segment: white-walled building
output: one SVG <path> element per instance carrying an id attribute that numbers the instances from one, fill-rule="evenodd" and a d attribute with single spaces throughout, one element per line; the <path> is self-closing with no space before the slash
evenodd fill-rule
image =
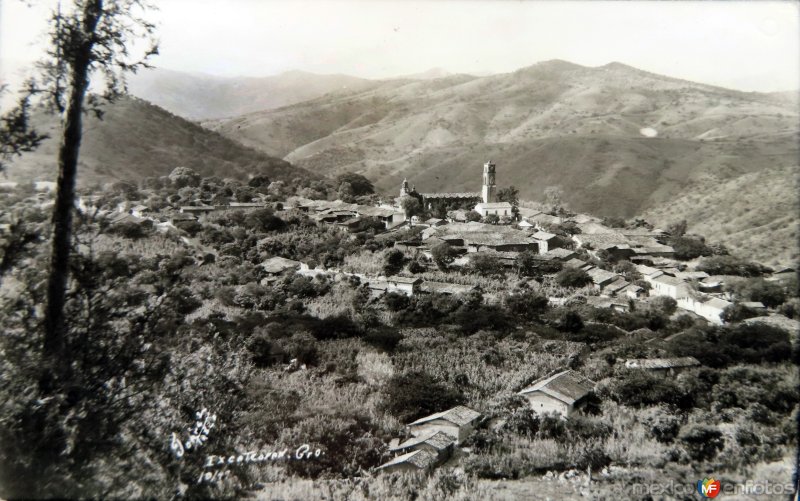
<path id="1" fill-rule="evenodd" d="M 595 383 L 582 375 L 572 370 L 567 370 L 540 379 L 518 393 L 527 398 L 533 410 L 539 414 L 552 413 L 557 413 L 564 417 L 569 417 L 587 396 L 593 391 Z"/>

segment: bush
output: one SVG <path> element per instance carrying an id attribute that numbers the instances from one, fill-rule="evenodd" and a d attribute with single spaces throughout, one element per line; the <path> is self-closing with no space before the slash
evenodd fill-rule
<path id="1" fill-rule="evenodd" d="M 503 265 L 498 258 L 492 255 L 484 253 L 477 253 L 470 256 L 470 269 L 474 272 L 484 277 L 493 276 L 500 276 L 504 275 Z"/>
<path id="2" fill-rule="evenodd" d="M 395 312 L 407 309 L 411 303 L 411 299 L 406 294 L 395 292 L 388 292 L 383 298 L 383 300 L 389 310 Z"/>
<path id="3" fill-rule="evenodd" d="M 347 317 L 343 315 L 338 315 L 320 319 L 312 328 L 311 333 L 317 340 L 336 339 L 340 339 L 360 336 L 361 332 L 357 324 Z"/>
<path id="4" fill-rule="evenodd" d="M 441 242 L 433 247 L 431 250 L 431 254 L 434 262 L 441 270 L 446 270 L 449 265 L 455 260 L 458 252 L 445 242 Z"/>
<path id="5" fill-rule="evenodd" d="M 383 273 L 387 276 L 395 275 L 401 270 L 404 264 L 404 256 L 402 252 L 396 249 L 389 249 L 383 256 L 384 263 L 383 268 Z"/>
<path id="6" fill-rule="evenodd" d="M 621 404 L 633 407 L 641 407 L 662 404 L 672 405 L 682 409 L 691 409 L 694 405 L 694 396 L 681 390 L 673 380 L 664 378 L 660 376 L 651 374 L 643 370 L 632 370 L 627 372 L 625 376 L 614 381 L 609 389 L 614 400 Z"/>
<path id="7" fill-rule="evenodd" d="M 717 255 L 705 258 L 698 264 L 696 269 L 707 273 L 710 275 L 733 275 L 745 277 L 759 277 L 772 270 L 757 263 L 748 261 L 734 256 L 726 255 Z"/>
<path id="8" fill-rule="evenodd" d="M 675 258 L 683 260 L 689 260 L 704 256 L 709 256 L 714 252 L 701 240 L 696 238 L 686 237 L 673 237 L 669 242 L 675 252 L 674 254 Z"/>
<path id="9" fill-rule="evenodd" d="M 761 316 L 765 314 L 738 303 L 734 303 L 724 309 L 720 315 L 720 319 L 727 323 L 733 323 L 740 322 L 746 319 Z"/>
<path id="10" fill-rule="evenodd" d="M 584 328 L 584 324 L 580 314 L 573 310 L 569 309 L 567 310 L 563 310 L 556 322 L 556 327 L 559 331 L 563 332 L 576 333 L 580 331 Z"/>
<path id="11" fill-rule="evenodd" d="M 548 298 L 532 291 L 527 290 L 514 294 L 510 295 L 505 298 L 505 306 L 510 313 L 520 318 L 527 320 L 536 320 L 544 313 L 548 310 L 549 305 Z"/>
<path id="12" fill-rule="evenodd" d="M 386 393 L 386 409 L 402 422 L 407 423 L 430 414 L 443 411 L 465 402 L 464 396 L 458 391 L 453 389 L 424 372 L 409 372 L 409 373 L 393 376 L 388 383 Z"/>
<path id="13" fill-rule="evenodd" d="M 393 352 L 402 340 L 403 336 L 397 329 L 387 326 L 381 326 L 369 330 L 364 337 L 364 341 L 372 346 L 387 352 L 389 353 Z"/>
<path id="14" fill-rule="evenodd" d="M 587 272 L 581 269 L 568 267 L 559 272 L 556 276 L 556 282 L 563 287 L 582 287 L 591 283 L 592 283 L 592 279 Z"/>
<path id="15" fill-rule="evenodd" d="M 692 458 L 697 461 L 704 461 L 713 459 L 724 447 L 724 440 L 721 432 L 716 427 L 699 424 L 692 424 L 683 428 L 678 436 L 679 440 Z"/>

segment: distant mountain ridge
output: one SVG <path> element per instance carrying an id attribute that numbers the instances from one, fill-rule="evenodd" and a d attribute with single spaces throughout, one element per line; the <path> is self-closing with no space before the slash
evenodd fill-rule
<path id="1" fill-rule="evenodd" d="M 761 181 L 771 183 L 798 171 L 798 106 L 784 93 L 743 92 L 654 74 L 616 62 L 593 68 L 554 59 L 509 73 L 487 76 L 454 75 L 430 80 L 387 80 L 365 88 L 328 94 L 302 103 L 221 120 L 205 121 L 203 125 L 228 137 L 311 170 L 329 175 L 350 171 L 364 174 L 385 192 L 395 193 L 404 177 L 424 191 L 475 191 L 480 185 L 480 164 L 490 158 L 498 163 L 498 184 L 517 186 L 523 198 L 541 200 L 546 186 L 561 186 L 565 201 L 575 209 L 601 215 L 630 217 L 651 210 L 663 217 L 670 212 L 658 210 L 700 188 L 747 189 L 747 185 L 727 182 L 757 172 Z M 788 215 L 788 205 L 765 205 L 759 209 L 778 219 Z M 731 204 L 737 204 L 737 193 L 728 193 Z M 692 210 L 683 213 L 692 222 Z M 729 240 L 730 230 L 719 237 Z"/>
<path id="2" fill-rule="evenodd" d="M 374 81 L 345 75 L 321 75 L 298 71 L 289 71 L 276 76 L 230 78 L 192 73 L 186 73 L 156 68 L 143 71 L 129 77 L 129 93 L 159 106 L 175 114 L 191 120 L 211 119 L 235 116 L 259 110 L 272 109 L 316 98 L 328 93 L 364 89 L 376 85 Z"/>
<path id="3" fill-rule="evenodd" d="M 144 178 L 168 175 L 176 166 L 190 167 L 204 176 L 245 179 L 259 173 L 268 175 L 271 179 L 288 181 L 296 177 L 319 179 L 319 176 L 293 166 L 289 162 L 249 148 L 170 113 L 163 109 L 136 98 L 124 98 L 105 108 L 102 121 L 89 114 L 84 120 L 84 130 L 79 161 L 78 182 L 83 186 L 119 180 L 138 181 Z M 51 136 L 36 150 L 14 160 L 5 173 L 9 181 L 55 180 L 57 174 L 56 163 L 59 136 L 58 116 L 35 114 L 33 120 L 37 129 Z"/>

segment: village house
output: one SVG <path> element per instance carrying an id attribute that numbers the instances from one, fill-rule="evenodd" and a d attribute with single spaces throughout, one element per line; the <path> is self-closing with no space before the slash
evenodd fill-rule
<path id="1" fill-rule="evenodd" d="M 430 281 L 424 281 L 420 286 L 419 291 L 422 293 L 434 293 L 450 295 L 463 294 L 467 294 L 478 289 L 476 285 L 466 285 L 440 282 Z"/>
<path id="2" fill-rule="evenodd" d="M 537 245 L 539 255 L 547 252 L 552 249 L 556 248 L 559 244 L 559 240 L 557 236 L 553 234 L 542 231 L 538 231 L 530 235 Z"/>
<path id="3" fill-rule="evenodd" d="M 595 383 L 582 375 L 572 370 L 567 370 L 539 379 L 518 393 L 527 398 L 533 410 L 539 414 L 556 413 L 565 418 L 569 417 L 586 399 L 594 390 Z"/>
<path id="4" fill-rule="evenodd" d="M 516 226 L 523 230 L 528 230 L 536 227 L 535 226 L 535 225 L 529 222 L 525 219 L 522 219 Z"/>
<path id="5" fill-rule="evenodd" d="M 390 229 L 405 221 L 405 213 L 401 210 L 370 206 L 359 205 L 356 210 L 357 214 L 362 217 L 369 217 L 377 219 L 383 223 L 386 229 Z"/>
<path id="6" fill-rule="evenodd" d="M 612 272 L 595 267 L 585 270 L 592 280 L 594 287 L 601 290 L 605 289 L 609 285 L 616 281 L 619 277 L 618 275 Z"/>
<path id="7" fill-rule="evenodd" d="M 427 416 L 419 419 L 409 424 L 408 427 L 412 435 L 419 437 L 420 436 L 428 435 L 434 432 L 443 432 L 455 438 L 456 444 L 461 442 L 471 435 L 476 425 L 481 417 L 480 413 L 464 406 L 458 406 L 448 410 Z"/>
<path id="8" fill-rule="evenodd" d="M 635 369 L 644 370 L 654 374 L 665 376 L 674 376 L 685 370 L 697 367 L 702 364 L 695 358 L 690 356 L 688 357 L 664 358 L 644 359 L 627 359 L 624 366 L 628 369 Z"/>
<path id="9" fill-rule="evenodd" d="M 587 305 L 595 308 L 602 309 L 608 308 L 620 312 L 627 312 L 631 309 L 627 299 L 615 298 L 604 296 L 589 296 L 585 298 Z"/>
<path id="10" fill-rule="evenodd" d="M 447 460 L 453 453 L 455 442 L 455 437 L 443 431 L 432 431 L 432 432 L 413 437 L 395 446 L 390 447 L 390 452 L 404 454 L 418 450 L 424 450 L 436 455 L 436 463 L 441 463 Z"/>
<path id="11" fill-rule="evenodd" d="M 667 275 L 661 275 L 650 280 L 645 279 L 651 284 L 652 288 L 649 295 L 663 296 L 667 296 L 677 300 L 688 296 L 689 294 L 687 285 L 683 280 Z"/>
<path id="12" fill-rule="evenodd" d="M 679 298 L 676 303 L 678 307 L 692 312 L 715 324 L 723 324 L 724 322 L 721 317 L 724 309 L 734 304 L 726 300 L 704 294 L 698 293 Z"/>
<path id="13" fill-rule="evenodd" d="M 428 473 L 433 469 L 437 461 L 437 456 L 433 453 L 426 450 L 416 450 L 400 456 L 378 467 L 376 470 L 391 473 L 395 472 L 412 473 Z"/>
<path id="14" fill-rule="evenodd" d="M 386 292 L 384 293 L 397 292 L 412 296 L 419 292 L 419 287 L 422 282 L 422 279 L 414 277 L 411 278 L 407 277 L 394 276 L 386 278 L 379 278 L 369 281 L 367 285 L 369 289 L 378 292 Z"/>
<path id="15" fill-rule="evenodd" d="M 484 218 L 489 215 L 495 215 L 502 218 L 503 217 L 511 218 L 514 216 L 513 211 L 513 206 L 507 202 L 494 202 L 490 203 L 478 203 L 473 209 L 480 214 Z"/>
<path id="16" fill-rule="evenodd" d="M 577 254 L 573 250 L 562 248 L 552 248 L 540 256 L 548 257 L 562 261 L 567 261 L 573 259 Z"/>

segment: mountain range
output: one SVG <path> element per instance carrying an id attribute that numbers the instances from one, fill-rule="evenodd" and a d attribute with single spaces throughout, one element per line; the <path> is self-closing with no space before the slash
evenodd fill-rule
<path id="1" fill-rule="evenodd" d="M 516 185 L 523 199 L 541 200 L 546 187 L 561 186 L 564 201 L 573 209 L 603 216 L 631 217 L 647 212 L 659 226 L 679 217 L 688 219 L 691 230 L 704 225 L 691 203 L 686 211 L 674 212 L 669 208 L 701 194 L 719 194 L 716 210 L 721 216 L 739 208 L 741 190 L 756 190 L 738 179 L 794 189 L 798 165 L 798 110 L 796 94 L 743 92 L 658 75 L 617 63 L 592 68 L 557 60 L 540 63 L 511 73 L 487 76 L 452 75 L 431 79 L 400 79 L 379 81 L 365 88 L 330 93 L 305 102 L 224 119 L 204 121 L 203 126 L 308 170 L 332 176 L 347 171 L 362 173 L 386 193 L 395 193 L 405 177 L 421 191 L 478 191 L 482 163 L 490 159 L 498 163 L 498 186 Z M 770 223 L 788 217 L 787 248 L 797 249 L 797 195 L 780 192 L 786 197 L 778 205 L 759 200 L 748 211 L 763 215 Z M 747 231 L 753 241 L 775 233 L 773 228 L 757 224 L 757 217 L 733 231 L 704 228 L 711 238 L 738 247 L 737 231 Z M 774 250 L 748 246 L 748 251 L 764 258 Z M 797 259 L 795 251 L 778 253 L 782 259 Z"/>
<path id="2" fill-rule="evenodd" d="M 436 70 L 386 81 L 295 72 L 264 78 L 226 79 L 161 70 L 133 78 L 129 90 L 159 106 L 132 97 L 107 108 L 104 121 L 87 118 L 81 158 L 81 183 L 164 175 L 181 164 L 207 175 L 244 178 L 259 171 L 276 178 L 332 176 L 349 171 L 366 175 L 382 193 L 395 196 L 404 177 L 420 191 L 479 191 L 482 165 L 489 158 L 497 164 L 498 187 L 517 186 L 522 199 L 543 200 L 544 189 L 558 185 L 569 208 L 602 216 L 644 216 L 659 226 L 686 218 L 690 229 L 768 263 L 798 260 L 798 93 L 748 93 L 657 75 L 617 63 L 588 68 L 563 61 L 547 61 L 509 73 L 479 77 Z M 53 160 L 58 143 L 53 139 L 13 164 L 7 174 L 13 179 L 49 179 L 55 176 Z M 55 133 L 56 120 L 37 116 L 42 127 Z M 202 117 L 217 117 L 192 123 Z"/>

